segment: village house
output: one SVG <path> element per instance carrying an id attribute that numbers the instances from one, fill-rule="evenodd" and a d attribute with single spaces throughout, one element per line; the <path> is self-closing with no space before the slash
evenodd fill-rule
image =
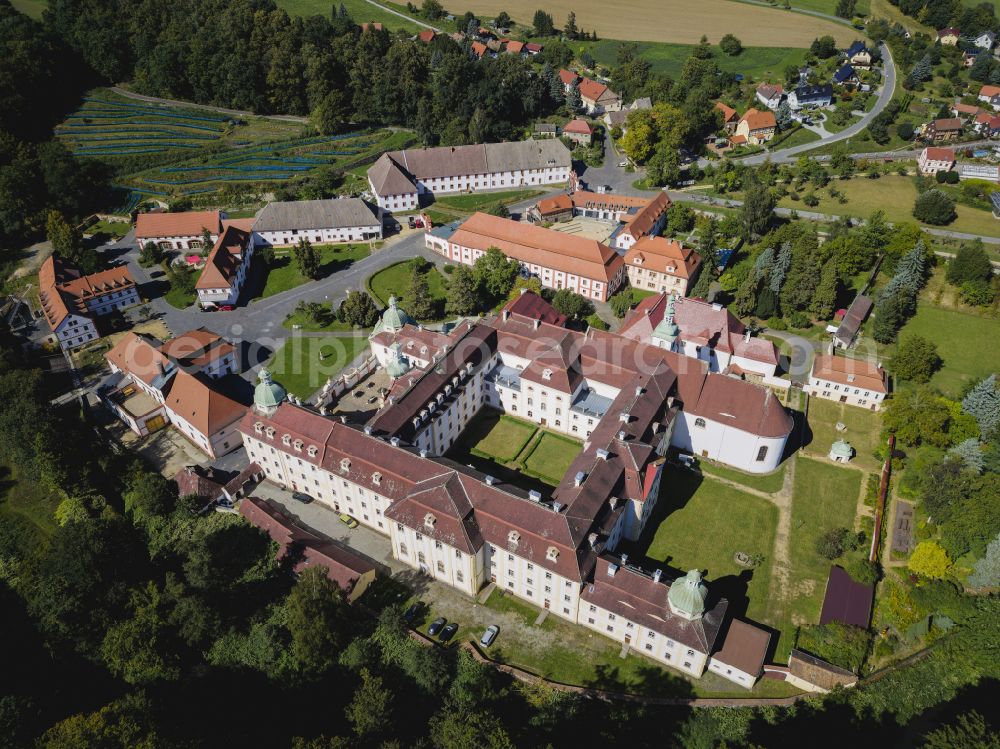
<path id="1" fill-rule="evenodd" d="M 558 76 L 563 85 L 564 92 L 568 93 L 581 79 L 579 75 L 572 71 L 565 69 L 560 69 L 558 72 Z"/>
<path id="2" fill-rule="evenodd" d="M 56 340 L 64 351 L 70 351 L 101 337 L 95 318 L 136 305 L 141 301 L 134 281 L 127 267 L 121 266 L 85 275 L 75 266 L 53 253 L 47 257 L 40 267 L 38 275 L 40 306 Z"/>
<path id="3" fill-rule="evenodd" d="M 560 129 L 558 125 L 551 123 L 537 123 L 533 129 L 533 137 L 537 139 L 550 138 L 557 138 L 560 134 Z"/>
<path id="4" fill-rule="evenodd" d="M 961 118 L 935 119 L 927 124 L 924 133 L 925 138 L 932 141 L 948 141 L 957 139 L 962 135 L 963 125 Z"/>
<path id="5" fill-rule="evenodd" d="M 214 381 L 237 370 L 235 348 L 227 341 L 203 329 L 197 329 L 164 344 L 150 336 L 126 333 L 105 356 L 113 375 L 102 385 L 101 400 L 136 434 L 143 437 L 170 423 L 193 444 L 209 456 L 215 458 L 237 449 L 243 441 L 234 425 L 246 411 L 245 407 L 219 390 Z"/>
<path id="6" fill-rule="evenodd" d="M 951 108 L 952 113 L 957 117 L 962 118 L 967 120 L 976 118 L 983 113 L 982 109 L 975 105 L 965 104 L 957 101 Z"/>
<path id="7" fill-rule="evenodd" d="M 992 50 L 996 40 L 996 34 L 991 30 L 985 30 L 973 40 L 973 43 L 977 48 L 988 51 Z"/>
<path id="8" fill-rule="evenodd" d="M 684 296 L 696 278 L 701 265 L 701 257 L 692 249 L 686 247 L 679 241 L 662 237 L 647 235 L 635 243 L 625 254 L 625 262 L 630 284 L 635 289 L 674 293 Z"/>
<path id="9" fill-rule="evenodd" d="M 616 111 L 622 108 L 620 96 L 605 85 L 589 78 L 584 77 L 579 81 L 578 86 L 583 104 L 588 114 L 598 116 L 610 111 Z"/>
<path id="10" fill-rule="evenodd" d="M 709 659 L 708 669 L 727 679 L 747 688 L 752 688 L 762 674 L 771 635 L 765 630 L 741 620 L 732 618 L 724 638 L 724 646 Z"/>
<path id="11" fill-rule="evenodd" d="M 942 172 L 951 171 L 956 163 L 955 153 L 953 149 L 940 147 L 925 147 L 920 153 L 917 161 L 918 169 L 921 174 L 932 175 Z"/>
<path id="12" fill-rule="evenodd" d="M 502 188 L 511 189 L 530 186 L 565 184 L 569 179 L 572 166 L 569 149 L 558 139 L 531 140 L 526 141 L 404 150 L 383 154 L 368 171 L 369 184 L 379 207 L 392 211 L 418 210 L 422 197 Z"/>
<path id="13" fill-rule="evenodd" d="M 776 119 L 773 113 L 769 111 L 760 111 L 751 107 L 742 117 L 737 125 L 733 139 L 734 143 L 744 143 L 750 145 L 762 145 L 773 138 L 776 131 Z M 743 139 L 738 141 L 735 139 Z"/>
<path id="14" fill-rule="evenodd" d="M 727 134 L 734 134 L 740 118 L 736 110 L 718 100 L 713 107 L 721 113 L 722 127 Z"/>
<path id="15" fill-rule="evenodd" d="M 150 241 L 162 249 L 171 250 L 204 249 L 204 238 L 207 231 L 210 242 L 215 242 L 220 234 L 226 215 L 218 211 L 189 211 L 179 212 L 140 213 L 136 218 L 135 237 L 140 248 Z"/>
<path id="16" fill-rule="evenodd" d="M 1000 135 L 1000 116 L 984 112 L 977 116 L 974 123 L 974 127 L 982 136 L 992 138 Z"/>
<path id="17" fill-rule="evenodd" d="M 662 231 L 667 219 L 667 212 L 671 205 L 671 201 L 666 193 L 661 191 L 653 199 L 648 199 L 644 205 L 634 212 L 628 212 L 619 219 L 625 223 L 615 234 L 613 238 L 613 245 L 616 249 L 626 251 L 643 238 L 657 235 Z"/>
<path id="18" fill-rule="evenodd" d="M 251 263 L 255 248 L 254 233 L 251 229 L 254 219 L 228 221 L 226 227 L 209 254 L 204 267 L 195 285 L 198 303 L 206 310 L 225 306 L 231 306 L 237 303 Z"/>
<path id="19" fill-rule="evenodd" d="M 423 29 L 416 35 L 416 39 L 423 43 L 429 43 L 433 41 L 436 36 L 436 31 L 429 29 Z"/>
<path id="20" fill-rule="evenodd" d="M 650 97 L 643 97 L 633 101 L 630 105 L 624 106 L 619 110 L 605 112 L 603 119 L 608 128 L 619 127 L 623 133 L 627 132 L 627 119 L 629 114 L 634 111 L 644 110 L 648 110 L 652 108 L 652 103 Z"/>
<path id="21" fill-rule="evenodd" d="M 937 31 L 937 40 L 941 45 L 948 46 L 956 46 L 960 38 L 960 32 L 958 28 L 951 27 L 947 27 Z"/>
<path id="22" fill-rule="evenodd" d="M 996 108 L 994 100 L 1000 95 L 1000 86 L 988 85 L 983 85 L 980 89 L 978 95 L 978 100 L 982 101 Z"/>
<path id="23" fill-rule="evenodd" d="M 339 198 L 320 200 L 284 201 L 270 202 L 259 212 L 252 225 L 255 245 L 290 247 L 305 239 L 312 243 L 332 243 L 357 242 L 382 239 L 383 233 L 381 211 L 370 206 L 361 198 Z"/>
<path id="24" fill-rule="evenodd" d="M 535 223 L 566 221 L 576 217 L 583 217 L 612 222 L 625 223 L 650 204 L 651 200 L 643 197 L 622 195 L 610 193 L 597 193 L 581 190 L 568 194 L 563 193 L 541 199 L 527 211 L 527 219 Z M 671 204 L 667 198 L 667 208 Z"/>
<path id="25" fill-rule="evenodd" d="M 619 331 L 619 335 L 647 344 L 672 351 L 705 363 L 710 371 L 745 379 L 786 390 L 789 383 L 776 377 L 779 360 L 778 351 L 774 344 L 765 338 L 753 337 L 743 324 L 722 305 L 695 298 L 686 298 L 666 293 L 644 298 L 628 315 Z"/>
<path id="26" fill-rule="evenodd" d="M 875 411 L 879 410 L 888 390 L 886 373 L 882 367 L 866 360 L 830 355 L 820 355 L 815 357 L 810 373 L 808 389 L 811 396 L 865 408 Z"/>
<path id="27" fill-rule="evenodd" d="M 845 64 L 834 73 L 832 80 L 834 84 L 843 85 L 854 84 L 858 82 L 858 77 L 852 65 L 848 64 Z"/>
<path id="28" fill-rule="evenodd" d="M 556 289 L 569 289 L 590 299 L 605 301 L 620 287 L 625 278 L 624 264 L 620 255 L 608 246 L 596 241 L 482 213 L 476 213 L 456 228 L 448 226 L 438 227 L 425 234 L 425 246 L 453 262 L 471 265 L 491 247 L 496 247 L 508 257 L 517 261 L 525 272 L 537 276 L 545 287 Z"/>
<path id="29" fill-rule="evenodd" d="M 784 90 L 781 84 L 760 83 L 755 92 L 756 99 L 767 108 L 773 110 L 777 108 L 785 98 Z"/>
<path id="30" fill-rule="evenodd" d="M 589 123 L 585 120 L 580 118 L 576 118 L 567 123 L 562 130 L 564 137 L 576 144 L 589 147 L 591 145 L 593 136 L 593 130 Z"/>
<path id="31" fill-rule="evenodd" d="M 846 59 L 848 63 L 856 68 L 860 68 L 867 69 L 871 67 L 873 56 L 871 52 L 863 42 L 857 39 L 846 52 Z"/>
<path id="32" fill-rule="evenodd" d="M 379 22 L 365 22 L 360 24 L 360 26 L 362 33 L 369 31 L 378 32 L 382 32 L 384 29 L 383 24 Z"/>
<path id="33" fill-rule="evenodd" d="M 831 84 L 824 84 L 820 85 L 803 85 L 798 87 L 791 92 L 788 97 L 788 102 L 791 109 L 796 111 L 807 107 L 825 107 L 830 105 L 832 101 L 833 93 Z"/>

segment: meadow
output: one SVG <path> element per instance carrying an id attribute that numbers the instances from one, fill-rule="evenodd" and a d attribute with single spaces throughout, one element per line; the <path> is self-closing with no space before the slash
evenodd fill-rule
<path id="1" fill-rule="evenodd" d="M 338 6 L 342 2 L 351 17 L 356 23 L 375 22 L 383 23 L 390 30 L 402 29 L 415 33 L 424 28 L 413 21 L 407 20 L 380 8 L 364 0 L 309 0 L 275 0 L 278 7 L 285 9 L 291 16 L 306 16 L 317 15 L 328 16 L 333 8 Z"/>

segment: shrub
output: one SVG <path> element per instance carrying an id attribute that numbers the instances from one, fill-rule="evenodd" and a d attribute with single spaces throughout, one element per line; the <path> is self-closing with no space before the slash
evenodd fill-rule
<path id="1" fill-rule="evenodd" d="M 814 207 L 818 205 L 820 200 L 812 191 L 803 197 L 804 204 L 810 207 Z"/>
<path id="2" fill-rule="evenodd" d="M 732 34 L 726 34 L 721 39 L 719 43 L 720 48 L 729 56 L 736 56 L 740 54 L 743 48 L 740 40 Z"/>
<path id="3" fill-rule="evenodd" d="M 584 318 L 589 326 L 598 330 L 606 331 L 609 327 L 608 324 L 595 313 L 594 313 Z"/>
<path id="4" fill-rule="evenodd" d="M 772 317 L 767 320 L 767 327 L 776 330 L 787 330 L 787 325 L 784 319 L 777 317 Z"/>
<path id="5" fill-rule="evenodd" d="M 933 579 L 938 579 L 947 575 L 951 569 L 952 563 L 946 551 L 940 545 L 933 541 L 928 540 L 920 542 L 911 555 L 907 565 L 910 570 L 919 575 Z"/>
<path id="6" fill-rule="evenodd" d="M 912 212 L 913 216 L 919 220 L 932 225 L 944 225 L 953 221 L 956 216 L 954 199 L 938 189 L 930 189 L 920 194 L 916 199 Z"/>
<path id="7" fill-rule="evenodd" d="M 807 313 L 803 311 L 795 311 L 788 316 L 788 323 L 793 327 L 801 329 L 807 328 L 811 326 L 811 321 Z"/>
<path id="8" fill-rule="evenodd" d="M 631 292 L 628 288 L 613 295 L 609 300 L 610 307 L 615 316 L 620 318 L 624 317 L 631 308 L 632 298 Z"/>
<path id="9" fill-rule="evenodd" d="M 945 181 L 949 184 L 958 184 L 960 179 L 959 174 L 957 171 L 952 170 L 945 173 Z"/>
<path id="10" fill-rule="evenodd" d="M 987 281 L 980 280 L 964 282 L 961 287 L 960 294 L 962 301 L 969 305 L 978 306 L 987 306 L 993 303 L 995 296 L 994 288 Z"/>
<path id="11" fill-rule="evenodd" d="M 856 627 L 834 622 L 825 625 L 807 626 L 799 630 L 796 647 L 828 662 L 856 673 L 860 671 L 868 648 L 870 636 L 866 630 Z"/>
<path id="12" fill-rule="evenodd" d="M 442 269 L 446 275 L 450 275 L 455 271 L 455 266 L 451 264 L 445 264 Z"/>
<path id="13" fill-rule="evenodd" d="M 848 562 L 845 566 L 845 570 L 853 580 L 859 583 L 867 585 L 874 585 L 879 579 L 881 572 L 877 563 L 869 561 L 867 558 L 860 558 Z"/>
<path id="14" fill-rule="evenodd" d="M 912 140 L 914 133 L 914 128 L 912 124 L 908 123 L 902 123 L 897 126 L 897 135 L 904 140 Z"/>
<path id="15" fill-rule="evenodd" d="M 865 534 L 863 530 L 856 533 L 844 527 L 827 530 L 817 538 L 815 547 L 817 553 L 827 559 L 832 560 L 838 558 L 847 551 L 856 549 L 865 542 Z"/>

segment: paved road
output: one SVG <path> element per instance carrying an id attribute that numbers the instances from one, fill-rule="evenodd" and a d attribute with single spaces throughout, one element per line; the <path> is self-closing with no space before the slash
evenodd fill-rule
<path id="1" fill-rule="evenodd" d="M 145 102 L 194 109 L 200 109 L 238 117 L 256 116 L 275 120 L 307 124 L 309 118 L 289 115 L 258 115 L 253 112 L 219 107 L 144 95 L 133 92 L 118 86 L 113 86 L 112 91 L 123 96 Z"/>
<path id="2" fill-rule="evenodd" d="M 800 154 L 816 148 L 851 138 L 865 130 L 873 119 L 887 106 L 895 91 L 896 69 L 890 49 L 883 43 L 880 47 L 883 63 L 883 83 L 874 107 L 858 121 L 840 132 L 814 142 L 750 156 L 740 160 L 751 165 L 764 163 L 769 160 L 773 162 L 791 161 Z"/>

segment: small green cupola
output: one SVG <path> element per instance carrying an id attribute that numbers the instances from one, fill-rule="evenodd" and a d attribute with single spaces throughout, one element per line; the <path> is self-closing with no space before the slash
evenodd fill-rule
<path id="1" fill-rule="evenodd" d="M 705 602 L 708 594 L 708 590 L 702 579 L 701 571 L 697 570 L 690 570 L 685 577 L 677 579 L 671 584 L 668 593 L 668 602 L 671 612 L 676 615 L 689 620 L 701 618 L 705 610 Z"/>
<path id="2" fill-rule="evenodd" d="M 254 391 L 254 409 L 260 413 L 267 415 L 273 414 L 281 403 L 287 396 L 286 390 L 279 384 L 273 381 L 271 374 L 268 369 L 262 368 L 258 376 L 259 382 Z"/>
<path id="3" fill-rule="evenodd" d="M 842 439 L 838 439 L 832 445 L 828 457 L 835 462 L 846 463 L 850 461 L 854 456 L 854 450 L 850 443 Z"/>
<path id="4" fill-rule="evenodd" d="M 401 354 L 401 348 L 399 343 L 394 343 L 390 348 L 390 354 L 385 366 L 385 371 L 391 378 L 396 379 L 406 374 L 411 368 L 409 361 Z"/>
<path id="5" fill-rule="evenodd" d="M 674 342 L 677 338 L 679 334 L 679 329 L 675 321 L 675 297 L 672 293 L 668 299 L 667 306 L 662 320 L 655 328 L 652 334 L 652 338 L 664 341 L 667 344 L 665 348 L 672 348 Z"/>
<path id="6" fill-rule="evenodd" d="M 396 296 L 390 296 L 388 306 L 373 330 L 373 335 L 382 332 L 397 333 L 407 324 L 411 324 L 414 322 L 404 310 L 398 307 Z"/>

